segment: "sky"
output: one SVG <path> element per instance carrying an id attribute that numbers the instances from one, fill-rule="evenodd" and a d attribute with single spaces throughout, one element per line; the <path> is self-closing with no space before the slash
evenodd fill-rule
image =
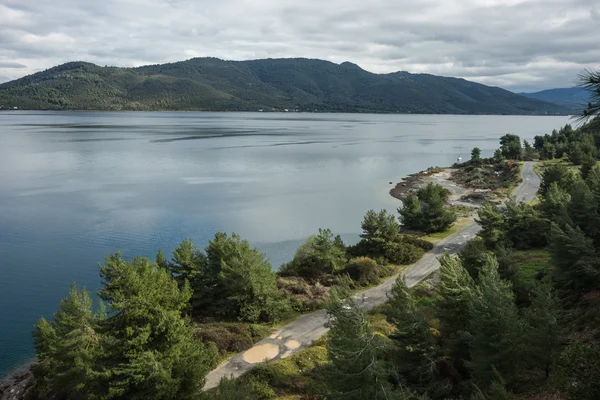
<path id="1" fill-rule="evenodd" d="M 163 63 L 208 56 L 232 60 L 289 57 L 319 58 L 338 63 L 350 61 L 371 72 L 380 73 L 403 71 L 458 77 L 519 92 L 573 86 L 581 69 L 600 66 L 600 0 L 259 0 L 0 0 L 0 82 L 5 82 L 69 61 L 86 61 L 98 64 L 128 67 Z"/>

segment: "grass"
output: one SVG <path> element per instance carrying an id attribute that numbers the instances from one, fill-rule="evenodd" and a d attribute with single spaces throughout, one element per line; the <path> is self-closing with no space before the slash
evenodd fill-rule
<path id="1" fill-rule="evenodd" d="M 550 252 L 546 249 L 536 249 L 532 250 L 525 250 L 515 251 L 514 255 L 518 268 L 517 274 L 520 280 L 525 283 L 531 283 L 536 279 L 536 275 L 541 272 L 547 272 L 550 268 Z"/>
<path id="2" fill-rule="evenodd" d="M 576 170 L 579 168 L 574 165 L 565 157 L 559 159 L 545 160 L 535 163 L 533 167 L 534 171 L 541 177 L 544 170 L 548 167 L 552 165 L 561 164 L 567 167 L 572 170 Z"/>
<path id="3" fill-rule="evenodd" d="M 283 399 L 305 398 L 307 394 L 316 394 L 325 392 L 322 388 L 325 384 L 321 371 L 328 363 L 327 354 L 327 350 L 322 340 L 319 343 L 305 349 L 292 356 L 285 359 L 271 362 L 257 366 L 247 373 L 242 379 L 248 379 L 268 385 L 273 391 L 275 396 L 272 398 Z"/>
<path id="4" fill-rule="evenodd" d="M 456 222 L 447 230 L 443 232 L 439 232 L 430 234 L 423 237 L 423 239 L 435 244 L 447 237 L 461 230 L 473 221 L 471 218 L 458 218 Z"/>

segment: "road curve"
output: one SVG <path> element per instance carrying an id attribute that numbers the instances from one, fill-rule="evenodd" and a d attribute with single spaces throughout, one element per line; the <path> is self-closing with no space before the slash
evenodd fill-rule
<path id="1" fill-rule="evenodd" d="M 302 315 L 292 322 L 284 326 L 267 338 L 259 342 L 245 352 L 236 354 L 230 359 L 221 364 L 207 375 L 204 390 L 215 388 L 223 377 L 238 377 L 257 365 L 264 363 L 266 359 L 275 360 L 285 358 L 309 346 L 328 331 L 326 325 L 328 318 L 325 310 L 319 310 L 314 312 Z M 432 250 L 425 254 L 423 258 L 413 265 L 405 270 L 404 275 L 408 287 L 412 287 L 425 278 L 439 267 L 438 257 L 445 252 L 455 253 L 469 241 L 475 237 L 480 228 L 474 221 L 463 229 L 439 241 Z M 535 197 L 541 181 L 534 171 L 532 162 L 525 162 L 521 170 L 522 182 L 511 194 L 517 199 L 528 203 Z M 387 294 L 398 277 L 394 276 L 385 280 L 382 284 L 359 293 L 354 297 L 364 309 L 369 310 L 387 301 Z"/>

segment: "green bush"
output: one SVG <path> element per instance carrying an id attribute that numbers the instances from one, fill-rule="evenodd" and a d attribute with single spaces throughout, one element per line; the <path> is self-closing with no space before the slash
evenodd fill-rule
<path id="1" fill-rule="evenodd" d="M 580 400 L 590 400 L 600 398 L 600 347 L 598 343 L 590 344 L 576 341 L 568 346 L 562 353 L 558 362 L 559 369 L 557 379 L 567 399 Z"/>
<path id="2" fill-rule="evenodd" d="M 367 257 L 358 257 L 352 259 L 346 266 L 344 270 L 355 282 L 362 286 L 377 284 L 383 274 L 383 267 L 379 265 L 373 260 Z"/>
<path id="3" fill-rule="evenodd" d="M 270 328 L 268 327 L 255 324 L 237 323 L 216 322 L 214 323 L 208 323 L 200 325 L 196 332 L 197 337 L 206 343 L 213 343 L 216 345 L 220 355 L 223 356 L 229 353 L 237 353 L 248 349 L 257 342 L 270 334 Z"/>

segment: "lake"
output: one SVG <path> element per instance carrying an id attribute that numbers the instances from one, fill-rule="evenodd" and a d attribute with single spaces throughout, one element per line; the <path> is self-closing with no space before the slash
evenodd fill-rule
<path id="1" fill-rule="evenodd" d="M 31 329 L 40 316 L 51 317 L 73 281 L 93 291 L 99 287 L 98 265 L 109 253 L 119 250 L 127 257 L 138 255 L 154 257 L 158 248 L 169 254 L 182 239 L 190 238 L 203 248 L 217 231 L 236 232 L 266 253 L 274 268 L 289 260 L 300 243 L 319 228 L 330 228 L 349 242 L 356 241 L 362 217 L 367 210 L 386 208 L 394 213 L 400 202 L 387 194 L 394 184 L 407 174 L 427 168 L 452 164 L 460 154 L 467 160 L 473 146 L 481 147 L 483 156 L 491 156 L 501 134 L 512 133 L 529 140 L 567 123 L 568 117 L 326 114 L 276 113 L 126 113 L 1 111 L 0 117 L 0 376 L 33 356 Z"/>

